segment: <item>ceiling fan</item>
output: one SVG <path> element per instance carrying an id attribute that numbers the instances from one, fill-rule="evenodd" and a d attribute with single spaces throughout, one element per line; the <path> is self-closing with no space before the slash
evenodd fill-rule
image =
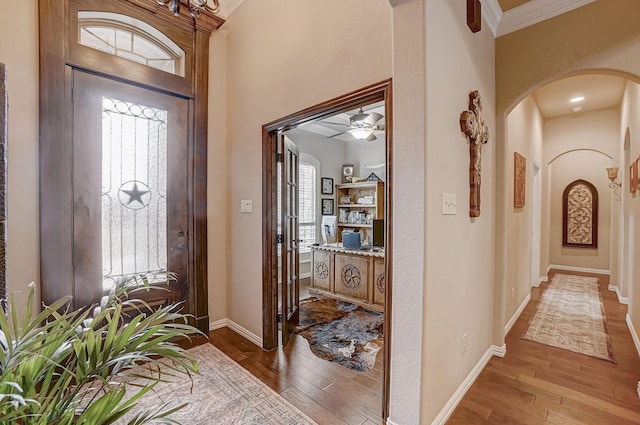
<path id="1" fill-rule="evenodd" d="M 375 112 L 370 112 L 368 113 L 364 112 L 362 106 L 359 111 L 359 112 L 349 117 L 349 124 L 332 122 L 322 122 L 326 124 L 342 126 L 347 126 L 346 132 L 358 140 L 367 141 L 373 141 L 378 139 L 373 132 L 380 131 L 384 131 L 385 127 L 384 124 L 375 124 L 385 116 Z"/>

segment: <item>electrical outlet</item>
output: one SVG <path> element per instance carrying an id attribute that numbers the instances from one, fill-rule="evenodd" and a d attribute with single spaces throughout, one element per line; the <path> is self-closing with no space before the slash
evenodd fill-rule
<path id="1" fill-rule="evenodd" d="M 251 213 L 253 212 L 252 205 L 252 200 L 241 200 L 241 205 L 240 212 L 243 213 Z"/>
<path id="2" fill-rule="evenodd" d="M 467 335 L 465 332 L 461 337 L 461 354 L 463 355 L 466 353 L 467 349 Z"/>

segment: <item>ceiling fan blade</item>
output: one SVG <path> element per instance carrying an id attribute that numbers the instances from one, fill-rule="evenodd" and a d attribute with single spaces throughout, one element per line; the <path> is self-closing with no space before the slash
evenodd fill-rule
<path id="1" fill-rule="evenodd" d="M 331 122 L 329 121 L 321 121 L 318 123 L 323 124 L 327 124 L 339 126 L 343 126 L 347 127 L 350 125 L 346 123 Z"/>
<path id="2" fill-rule="evenodd" d="M 367 123 L 371 126 L 372 126 L 378 121 L 383 118 L 383 115 L 373 112 L 372 112 L 368 114 L 368 116 L 363 120 Z"/>

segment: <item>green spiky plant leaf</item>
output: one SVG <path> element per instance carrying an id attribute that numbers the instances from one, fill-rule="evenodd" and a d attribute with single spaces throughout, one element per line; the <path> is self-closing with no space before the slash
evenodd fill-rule
<path id="1" fill-rule="evenodd" d="M 30 285 L 27 303 L 22 310 L 24 313 L 20 321 L 15 299 L 11 297 L 6 315 L 0 312 L 0 423 L 23 425 L 108 425 L 120 420 L 135 407 L 138 400 L 150 391 L 157 383 L 197 373 L 197 363 L 176 341 L 201 333 L 188 323 L 189 316 L 181 313 L 179 304 L 153 309 L 143 301 L 134 298 L 136 291 L 162 290 L 153 285 L 143 276 L 130 276 L 122 279 L 99 305 L 69 312 L 69 298 L 64 298 L 44 307 L 38 314 L 34 314 L 35 285 Z M 128 423 L 138 425 L 151 422 L 173 424 L 170 414 L 185 406 L 164 403 L 135 411 Z"/>

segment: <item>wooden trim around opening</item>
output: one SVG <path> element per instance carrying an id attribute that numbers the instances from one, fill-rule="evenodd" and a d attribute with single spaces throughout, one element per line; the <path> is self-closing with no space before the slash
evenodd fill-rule
<path id="1" fill-rule="evenodd" d="M 268 350 L 277 348 L 278 338 L 277 313 L 278 313 L 277 272 L 276 216 L 277 212 L 277 179 L 276 170 L 277 134 L 303 124 L 372 103 L 385 100 L 386 171 L 385 198 L 386 222 L 385 273 L 386 286 L 385 297 L 384 334 L 385 342 L 384 347 L 383 396 L 381 413 L 383 418 L 388 417 L 389 409 L 390 373 L 389 367 L 391 351 L 389 342 L 392 328 L 391 317 L 392 295 L 392 256 L 393 248 L 392 222 L 393 218 L 392 209 L 392 137 L 393 131 L 392 108 L 392 80 L 388 79 L 308 108 L 264 125 L 262 129 L 263 179 L 263 247 L 263 349 Z"/>

